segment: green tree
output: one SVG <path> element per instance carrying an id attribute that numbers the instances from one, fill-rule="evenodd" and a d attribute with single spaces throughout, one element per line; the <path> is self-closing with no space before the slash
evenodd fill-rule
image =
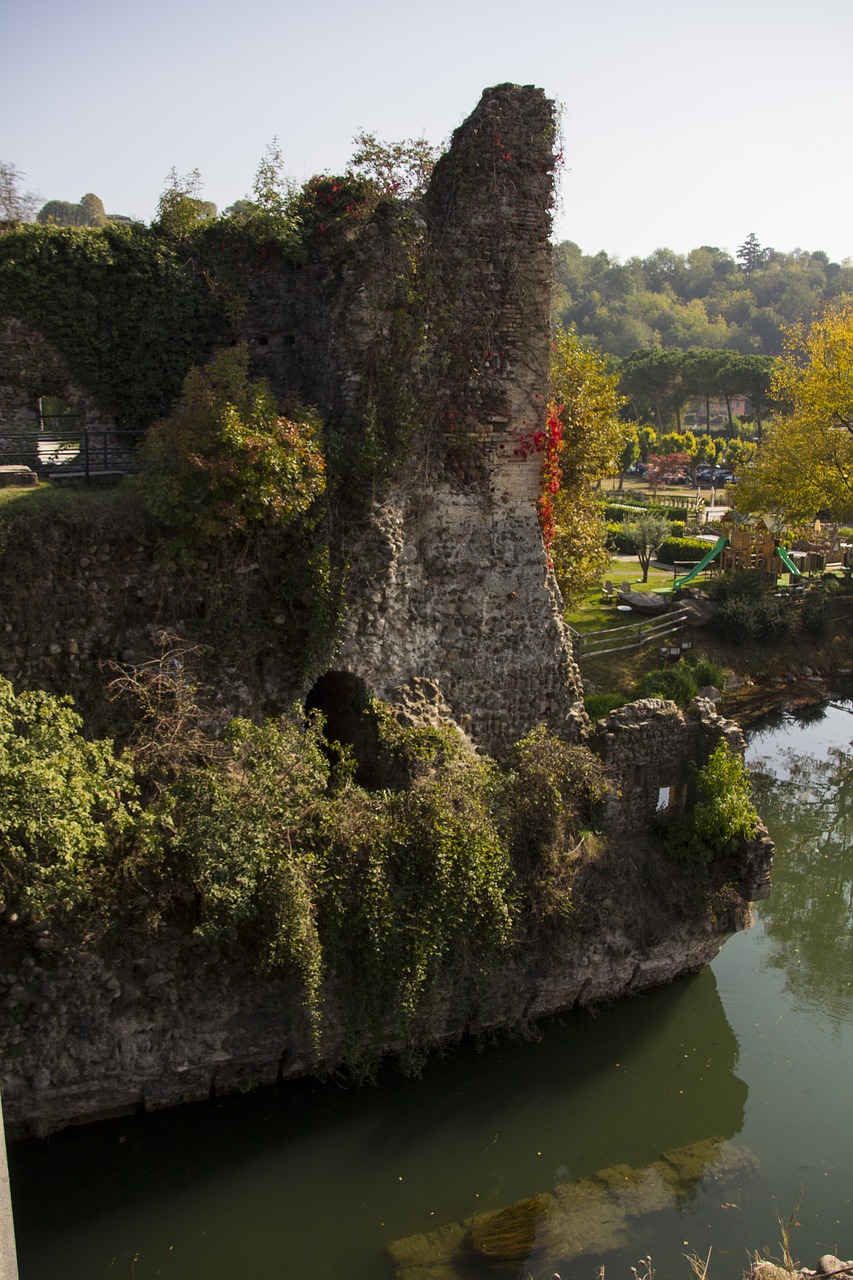
<path id="1" fill-rule="evenodd" d="M 768 251 L 762 248 L 755 233 L 751 232 L 744 243 L 737 249 L 736 256 L 741 270 L 748 276 L 765 263 Z"/>
<path id="2" fill-rule="evenodd" d="M 99 197 L 91 192 L 82 196 L 80 201 L 81 217 L 81 226 L 104 227 L 108 221 L 103 203 Z"/>
<path id="3" fill-rule="evenodd" d="M 641 458 L 645 461 L 651 453 L 655 452 L 657 444 L 657 432 L 651 426 L 643 426 L 638 429 L 637 435 L 640 448 Z"/>
<path id="4" fill-rule="evenodd" d="M 638 557 L 642 571 L 642 582 L 647 582 L 650 563 L 656 549 L 669 536 L 670 528 L 669 522 L 665 517 L 652 513 L 644 513 L 634 521 L 623 523 L 622 534 L 625 542 Z"/>
<path id="5" fill-rule="evenodd" d="M 696 451 L 693 459 L 695 467 L 706 465 L 712 465 L 716 462 L 717 456 L 717 444 L 713 437 L 709 434 L 704 434 L 696 438 Z"/>
<path id="6" fill-rule="evenodd" d="M 625 474 L 640 458 L 640 441 L 636 430 L 632 425 L 628 430 L 623 448 L 618 458 L 619 480 L 619 491 L 623 491 Z"/>
<path id="7" fill-rule="evenodd" d="M 743 511 L 776 511 L 793 522 L 813 519 L 819 510 L 828 509 L 836 520 L 853 518 L 853 305 L 827 310 L 809 326 L 799 323 L 786 331 L 784 356 L 776 363 L 771 392 L 789 411 L 769 425 L 754 459 L 741 471 L 735 490 L 735 504 Z"/>
<path id="8" fill-rule="evenodd" d="M 434 147 L 423 137 L 392 142 L 380 141 L 375 134 L 361 130 L 354 137 L 355 150 L 346 171 L 375 182 L 381 196 L 408 199 L 424 194 L 441 148 Z"/>
<path id="9" fill-rule="evenodd" d="M 725 453 L 726 462 L 733 472 L 741 473 L 755 457 L 758 445 L 753 441 L 740 439 L 735 439 L 728 442 Z"/>
<path id="10" fill-rule="evenodd" d="M 43 205 L 36 215 L 37 223 L 59 226 L 78 226 L 77 218 L 79 206 L 72 202 L 60 200 L 50 200 Z"/>
<path id="11" fill-rule="evenodd" d="M 107 224 L 107 218 L 102 201 L 95 194 L 87 193 L 77 204 L 60 200 L 49 200 L 39 211 L 35 219 L 40 223 L 61 226 L 103 227 Z"/>
<path id="12" fill-rule="evenodd" d="M 614 474 L 631 428 L 618 418 L 623 403 L 616 388 L 616 376 L 608 372 L 606 360 L 574 334 L 560 330 L 554 338 L 551 367 L 551 397 L 562 424 L 563 448 L 559 458 L 562 478 L 554 498 L 555 528 L 551 552 L 557 577 L 566 600 L 571 600 L 599 578 L 609 559 L 605 545 L 606 531 L 596 491 L 603 476 Z"/>
<path id="13" fill-rule="evenodd" d="M 159 199 L 157 215 L 153 224 L 154 229 L 174 240 L 184 239 L 202 222 L 216 216 L 216 205 L 200 198 L 202 183 L 199 170 L 195 169 L 181 176 L 173 165 L 167 176 L 165 188 Z"/>
<path id="14" fill-rule="evenodd" d="M 758 431 L 759 440 L 761 438 L 764 418 L 775 405 L 771 391 L 773 368 L 773 360 L 769 356 L 759 355 L 743 355 L 740 361 L 740 376 L 741 388 L 749 398 Z"/>
<path id="15" fill-rule="evenodd" d="M 680 411 L 684 396 L 679 353 L 675 351 L 657 350 L 641 350 L 634 352 L 622 361 L 620 368 L 619 383 L 620 392 L 631 401 L 638 421 L 653 417 L 658 434 L 664 432 L 664 424 L 674 416 L 680 423 Z"/>

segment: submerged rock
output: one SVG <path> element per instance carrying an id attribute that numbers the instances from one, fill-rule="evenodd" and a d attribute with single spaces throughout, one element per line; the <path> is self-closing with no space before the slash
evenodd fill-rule
<path id="1" fill-rule="evenodd" d="M 698 1142 L 669 1151 L 643 1169 L 619 1163 L 573 1183 L 558 1184 L 552 1192 L 541 1192 L 500 1209 L 391 1243 L 388 1250 L 398 1280 L 457 1280 L 516 1269 L 522 1262 L 533 1277 L 550 1277 L 582 1256 L 599 1256 L 630 1244 L 642 1218 L 674 1209 L 693 1197 L 704 1184 L 722 1185 L 737 1183 L 757 1172 L 758 1165 L 753 1153 L 717 1138 Z M 760 1280 L 776 1280 L 766 1275 Z"/>

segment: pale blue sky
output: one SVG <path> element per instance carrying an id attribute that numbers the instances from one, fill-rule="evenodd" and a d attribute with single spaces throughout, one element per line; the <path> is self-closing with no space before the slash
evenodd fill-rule
<path id="1" fill-rule="evenodd" d="M 359 127 L 390 140 L 423 133 L 441 143 L 475 105 L 483 88 L 499 82 L 535 83 L 564 105 L 563 127 L 566 162 L 555 232 L 590 253 L 603 249 L 623 259 L 664 245 L 682 253 L 704 242 L 734 250 L 752 230 L 766 246 L 825 250 L 836 261 L 853 254 L 853 172 L 851 168 L 853 5 L 847 0 L 716 0 L 712 5 L 681 0 L 435 0 L 431 3 L 267 0 L 6 0 L 0 19 L 4 69 L 0 83 L 0 158 L 17 165 L 40 198 L 77 200 L 88 190 L 100 195 L 108 210 L 150 220 L 169 168 L 201 170 L 205 195 L 221 208 L 249 192 L 258 160 L 275 134 L 294 178 L 343 169 Z"/>

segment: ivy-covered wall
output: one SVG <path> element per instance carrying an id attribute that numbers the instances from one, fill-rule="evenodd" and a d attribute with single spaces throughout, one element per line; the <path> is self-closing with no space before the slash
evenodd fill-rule
<path id="1" fill-rule="evenodd" d="M 420 203 L 370 199 L 361 179 L 316 179 L 303 191 L 298 243 L 213 222 L 188 240 L 168 242 L 153 228 L 93 230 L 38 228 L 0 238 L 0 311 L 45 336 L 78 386 L 124 425 L 144 423 L 166 410 L 188 365 L 218 341 L 246 341 L 253 373 L 267 377 L 283 404 L 315 405 L 323 421 L 332 517 L 331 553 L 346 587 L 340 643 L 327 666 L 362 679 L 370 692 L 394 700 L 396 690 L 419 678 L 437 684 L 455 719 L 479 745 L 499 753 L 539 721 L 570 737 L 583 725 L 582 690 L 537 519 L 550 342 L 550 217 L 553 171 L 554 107 L 539 88 L 503 85 L 487 90 L 470 118 L 457 130 Z M 35 386 L 31 372 L 8 361 L 0 385 Z"/>

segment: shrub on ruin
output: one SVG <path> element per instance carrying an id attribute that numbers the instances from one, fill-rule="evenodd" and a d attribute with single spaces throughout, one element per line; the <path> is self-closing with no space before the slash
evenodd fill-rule
<path id="1" fill-rule="evenodd" d="M 690 862 L 704 864 L 735 853 L 742 842 L 754 834 L 759 818 L 750 796 L 749 778 L 741 756 L 732 751 L 725 740 L 720 739 L 706 765 L 697 772 L 695 780 L 696 800 L 692 809 L 673 820 L 667 830 L 667 846 L 673 857 Z"/>
<path id="2" fill-rule="evenodd" d="M 573 855 L 578 853 L 584 833 L 599 824 L 608 790 L 603 762 L 586 747 L 564 741 L 541 725 L 518 742 L 512 751 L 502 789 L 504 818 L 519 879 L 525 893 L 528 910 L 536 917 L 565 916 L 571 913 L 574 870 Z"/>
<path id="3" fill-rule="evenodd" d="M 151 427 L 141 452 L 143 494 L 151 509 L 185 546 L 198 546 L 216 538 L 264 526 L 283 526 L 304 515 L 325 489 L 325 467 L 317 418 L 304 410 L 294 419 L 281 414 L 269 384 L 249 377 L 247 348 L 243 345 L 221 351 L 203 368 L 194 367 L 185 379 L 181 398 L 173 413 Z"/>
<path id="4" fill-rule="evenodd" d="M 679 661 L 675 666 L 650 671 L 643 679 L 638 686 L 636 694 L 637 698 L 658 698 L 674 701 L 679 707 L 686 708 L 697 694 L 699 686 L 695 675 L 685 663 Z"/>

